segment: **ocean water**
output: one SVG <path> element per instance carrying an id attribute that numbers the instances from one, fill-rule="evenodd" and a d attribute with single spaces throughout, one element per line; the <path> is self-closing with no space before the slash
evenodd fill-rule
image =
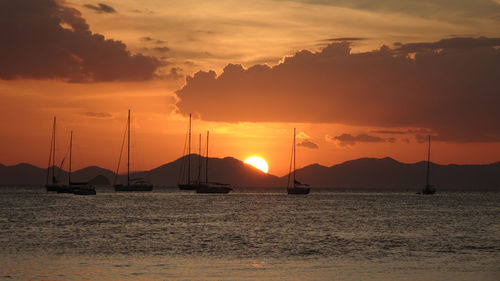
<path id="1" fill-rule="evenodd" d="M 48 193 L 41 188 L 2 187 L 0 191 L 0 279 L 27 280 L 127 280 L 280 280 L 500 280 L 500 193 L 439 193 L 433 196 L 424 196 L 411 193 L 314 191 L 306 196 L 291 196 L 281 192 L 236 192 L 226 195 L 203 195 L 163 188 L 150 193 L 115 193 L 110 190 L 98 190 L 97 196 L 82 196 Z"/>

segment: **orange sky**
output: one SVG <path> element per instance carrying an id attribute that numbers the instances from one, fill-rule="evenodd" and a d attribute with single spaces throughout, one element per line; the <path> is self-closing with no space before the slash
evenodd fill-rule
<path id="1" fill-rule="evenodd" d="M 434 135 L 432 160 L 439 163 L 488 163 L 500 160 L 500 132 L 497 124 L 487 120 L 499 120 L 499 83 L 490 77 L 499 73 L 499 56 L 500 4 L 494 1 L 474 4 L 460 0 L 452 6 L 436 6 L 430 14 L 428 5 L 386 0 L 380 8 L 367 6 L 361 1 L 340 1 L 335 5 L 320 1 L 170 1 L 106 1 L 113 11 L 89 5 L 87 1 L 69 1 L 62 4 L 68 9 L 59 14 L 64 30 L 54 30 L 58 25 L 36 27 L 55 32 L 53 37 L 23 41 L 45 31 L 34 30 L 23 36 L 22 32 L 40 24 L 25 11 L 19 11 L 14 3 L 4 4 L 3 13 L 20 14 L 14 21 L 24 28 L 0 31 L 3 38 L 0 59 L 9 62 L 0 64 L 0 163 L 8 165 L 27 162 L 43 167 L 47 165 L 53 115 L 58 117 L 58 156 L 66 152 L 70 129 L 74 131 L 75 156 L 73 164 L 76 169 L 94 164 L 114 170 L 117 164 L 128 109 L 132 109 L 132 170 L 146 170 L 174 160 L 182 155 L 188 112 L 193 112 L 194 150 L 197 146 L 198 132 L 211 131 L 211 157 L 232 156 L 242 160 L 255 154 L 268 160 L 271 174 L 283 175 L 288 171 L 293 128 L 297 127 L 300 141 L 309 145 L 297 148 L 297 166 L 318 163 L 327 166 L 361 157 L 391 157 L 404 162 L 416 162 L 425 159 L 426 146 L 416 138 L 429 132 Z M 418 53 L 415 61 L 393 60 L 397 52 Z M 64 46 L 47 51 L 42 44 L 52 39 L 51 46 Z M 349 44 L 350 54 L 342 54 L 341 43 Z M 426 67 L 432 61 L 440 63 L 428 69 L 437 71 L 431 75 Z M 114 42 L 100 41 L 94 34 L 100 34 Z M 453 37 L 469 38 L 461 41 L 441 41 Z M 458 65 L 449 64 L 448 55 L 454 57 Z M 267 64 L 269 69 L 251 67 L 258 64 Z M 410 45 L 417 42 L 429 42 L 429 45 Z M 54 10 L 49 7 L 45 11 L 49 16 Z M 206 71 L 206 75 L 194 75 L 199 71 Z M 421 101 L 430 107 L 419 108 Z M 44 13 L 38 9 L 42 23 Z M 55 41 L 57 35 L 67 39 Z M 229 63 L 243 67 L 226 67 Z M 216 76 L 208 76 L 211 69 Z M 483 35 L 489 40 L 478 40 Z"/>

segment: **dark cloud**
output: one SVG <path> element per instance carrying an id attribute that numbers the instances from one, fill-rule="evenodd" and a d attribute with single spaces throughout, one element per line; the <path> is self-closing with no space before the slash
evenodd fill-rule
<path id="1" fill-rule="evenodd" d="M 365 40 L 368 38 L 356 37 L 341 37 L 337 38 L 331 38 L 323 40 L 323 41 L 330 42 L 347 42 L 360 41 Z"/>
<path id="2" fill-rule="evenodd" d="M 197 112 L 206 120 L 223 121 L 338 123 L 357 126 L 369 126 L 390 129 L 396 127 L 409 127 L 431 131 L 442 140 L 461 142 L 479 142 L 500 141 L 500 78 L 500 38 L 453 38 L 431 43 L 405 44 L 393 49 L 384 45 L 378 50 L 354 54 L 350 52 L 350 42 L 333 43 L 316 53 L 304 50 L 286 58 L 277 66 L 257 65 L 245 69 L 240 65 L 228 64 L 218 77 L 214 71 L 201 71 L 186 78 L 186 84 L 177 93 L 180 99 L 178 106 L 182 113 Z"/>
<path id="3" fill-rule="evenodd" d="M 154 43 L 159 44 L 163 44 L 167 42 L 162 40 L 151 38 L 153 37 L 145 36 L 138 39 L 141 40 L 139 41 Z"/>
<path id="4" fill-rule="evenodd" d="M 297 144 L 297 146 L 302 147 L 313 149 L 319 149 L 319 146 L 311 141 L 307 139 L 306 139 L 299 141 Z"/>
<path id="5" fill-rule="evenodd" d="M 333 136 L 335 137 L 328 136 L 326 137 L 327 141 L 333 142 L 338 144 L 339 146 L 344 147 L 349 146 L 353 146 L 357 143 L 373 143 L 388 142 L 388 140 L 382 138 L 377 136 L 374 136 L 366 134 L 353 135 L 345 133 L 338 136 Z"/>
<path id="6" fill-rule="evenodd" d="M 379 134 L 404 134 L 409 133 L 404 131 L 387 130 L 374 130 L 371 132 Z"/>
<path id="7" fill-rule="evenodd" d="M 115 9 L 112 7 L 108 5 L 101 3 L 99 3 L 98 6 L 97 6 L 90 4 L 85 4 L 84 7 L 88 9 L 90 9 L 98 13 L 117 13 Z"/>
<path id="8" fill-rule="evenodd" d="M 162 53 L 165 53 L 170 51 L 170 48 L 164 46 L 162 47 L 157 47 L 153 48 L 154 51 Z"/>
<path id="9" fill-rule="evenodd" d="M 106 112 L 86 112 L 82 115 L 93 118 L 106 119 L 111 118 L 114 116 L 110 113 Z"/>
<path id="10" fill-rule="evenodd" d="M 105 39 L 103 35 L 91 32 L 88 25 L 78 10 L 60 5 L 59 1 L 51 0 L 18 0 L 14 1 L 2 1 L 0 5 L 0 37 L 3 41 L 0 45 L 0 79 L 30 78 L 35 79 L 59 79 L 71 82 L 126 81 L 147 80 L 153 78 L 156 70 L 163 64 L 158 58 L 138 54 L 132 55 L 121 41 Z"/>
<path id="11" fill-rule="evenodd" d="M 166 76 L 166 79 L 173 80 L 177 80 L 182 78 L 185 76 L 181 73 L 182 69 L 177 67 L 172 67 L 169 72 Z"/>

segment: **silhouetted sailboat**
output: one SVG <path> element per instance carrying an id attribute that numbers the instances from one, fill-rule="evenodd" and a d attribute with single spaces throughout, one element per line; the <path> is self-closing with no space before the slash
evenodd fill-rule
<path id="1" fill-rule="evenodd" d="M 435 193 L 436 191 L 436 187 L 435 189 L 434 185 L 429 184 L 429 180 L 430 164 L 430 153 L 431 137 L 429 134 L 428 139 L 428 157 L 427 162 L 426 179 L 426 183 L 421 193 L 425 195 L 431 195 Z"/>
<path id="2" fill-rule="evenodd" d="M 71 181 L 72 169 L 72 141 L 73 131 L 71 131 L 70 136 L 69 158 L 68 177 L 68 184 L 67 186 L 63 185 L 59 185 L 56 189 L 57 193 L 72 193 L 78 195 L 95 195 L 96 193 L 95 189 L 93 186 L 86 182 L 73 182 Z"/>
<path id="3" fill-rule="evenodd" d="M 122 192 L 146 191 L 152 191 L 153 185 L 149 183 L 142 178 L 138 178 L 132 179 L 130 177 L 130 123 L 131 125 L 130 108 L 128 111 L 128 117 L 126 133 L 127 133 L 127 185 L 120 184 L 116 184 L 117 179 L 123 150 L 123 142 L 117 169 L 115 176 L 115 183 L 114 187 L 115 191 Z"/>
<path id="4" fill-rule="evenodd" d="M 199 193 L 214 193 L 225 194 L 229 193 L 232 189 L 230 185 L 231 184 L 227 184 L 215 182 L 209 182 L 208 179 L 208 165 L 209 157 L 208 153 L 209 139 L 209 131 L 207 131 L 206 157 L 206 167 L 205 182 L 203 183 L 200 182 L 196 187 L 196 192 Z"/>
<path id="5" fill-rule="evenodd" d="M 56 192 L 61 185 L 59 184 L 58 177 L 57 178 L 55 174 L 55 170 L 56 162 L 55 164 L 56 152 L 56 118 L 54 115 L 53 123 L 53 127 L 51 141 L 49 157 L 49 162 L 47 170 L 46 183 L 46 190 L 48 191 L 52 191 Z"/>
<path id="6" fill-rule="evenodd" d="M 184 154 L 181 160 L 181 167 L 179 175 L 178 186 L 180 190 L 194 190 L 197 188 L 198 184 L 199 183 L 195 183 L 191 182 L 191 114 L 189 114 L 189 118 L 188 133 L 187 135 L 188 139 L 188 149 L 187 154 Z M 183 153 L 185 153 L 185 146 L 184 149 Z M 187 164 L 185 161 L 187 157 Z M 187 169 L 187 174 L 186 172 Z"/>
<path id="7" fill-rule="evenodd" d="M 300 194 L 304 195 L 309 193 L 310 192 L 310 188 L 308 184 L 304 184 L 299 182 L 296 178 L 296 167 L 295 163 L 296 153 L 296 129 L 294 128 L 293 146 L 292 149 L 292 157 L 290 165 L 290 171 L 288 176 L 287 191 L 288 194 Z M 291 171 L 292 165 L 293 162 L 293 184 L 294 185 L 290 186 L 290 177 L 292 173 Z"/>

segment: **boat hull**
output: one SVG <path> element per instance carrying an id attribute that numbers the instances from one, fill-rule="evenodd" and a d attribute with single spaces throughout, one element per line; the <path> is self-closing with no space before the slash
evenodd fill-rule
<path id="1" fill-rule="evenodd" d="M 310 190 L 310 188 L 308 187 L 295 187 L 291 188 L 287 188 L 287 192 L 288 194 L 299 195 L 304 195 L 309 194 Z"/>
<path id="2" fill-rule="evenodd" d="M 153 185 L 149 184 L 140 184 L 135 185 L 133 184 L 131 185 L 115 185 L 114 188 L 116 192 L 145 192 L 152 191 L 153 189 Z"/>
<path id="3" fill-rule="evenodd" d="M 219 186 L 215 185 L 199 184 L 196 189 L 196 193 L 200 193 L 217 194 L 225 194 L 229 193 L 232 189 L 231 187 L 227 186 Z"/>
<path id="4" fill-rule="evenodd" d="M 56 192 L 59 193 L 73 193 L 73 189 L 75 188 L 68 186 L 59 186 L 58 188 L 57 186 Z"/>
<path id="5" fill-rule="evenodd" d="M 426 195 L 431 195 L 435 193 L 436 191 L 435 187 L 432 185 L 426 185 L 422 191 L 421 194 Z"/>
<path id="6" fill-rule="evenodd" d="M 46 191 L 51 192 L 57 192 L 57 189 L 61 186 L 57 185 L 46 185 Z"/>
<path id="7" fill-rule="evenodd" d="M 96 195 L 96 190 L 93 188 L 76 188 L 74 189 L 73 190 L 73 194 L 78 195 Z"/>
<path id="8" fill-rule="evenodd" d="M 191 184 L 179 184 L 178 187 L 180 190 L 196 190 L 198 186 L 199 185 Z"/>

